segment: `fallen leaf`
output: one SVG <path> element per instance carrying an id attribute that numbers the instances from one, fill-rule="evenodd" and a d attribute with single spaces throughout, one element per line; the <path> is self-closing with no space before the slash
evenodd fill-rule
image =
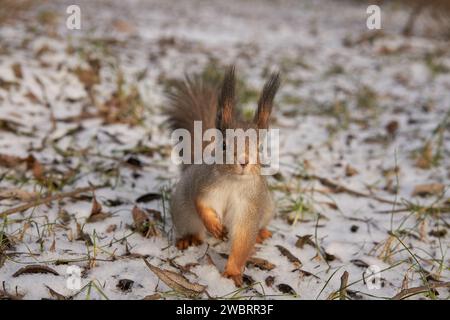
<path id="1" fill-rule="evenodd" d="M 92 240 L 88 234 L 83 231 L 79 223 L 77 223 L 77 236 L 76 240 L 79 241 L 79 240 L 84 241 L 88 246 L 92 246 L 93 244 Z"/>
<path id="2" fill-rule="evenodd" d="M 146 260 L 144 258 L 144 261 L 149 269 L 162 281 L 171 288 L 178 292 L 185 294 L 188 297 L 195 297 L 199 295 L 205 291 L 206 286 L 191 283 L 188 279 L 181 275 L 169 270 L 161 269 L 151 264 Z"/>
<path id="3" fill-rule="evenodd" d="M 267 270 L 269 271 L 275 268 L 276 266 L 272 263 L 265 259 L 255 257 L 251 257 L 247 260 L 246 265 L 247 267 L 251 267 L 253 266 L 258 268 L 262 270 Z M 225 253 L 221 253 L 220 256 L 225 259 L 228 259 L 229 255 Z"/>
<path id="4" fill-rule="evenodd" d="M 4 232 L 0 231 L 0 252 L 5 251 L 3 250 L 8 250 L 13 248 L 13 244 L 11 240 L 9 238 Z"/>
<path id="5" fill-rule="evenodd" d="M 117 19 L 113 21 L 113 27 L 118 31 L 123 33 L 127 33 L 129 34 L 134 32 L 135 31 L 135 27 L 130 23 L 124 20 Z"/>
<path id="6" fill-rule="evenodd" d="M 97 201 L 95 196 L 94 195 L 93 199 L 91 211 L 91 216 L 94 215 L 100 214 L 102 210 L 102 208 L 101 204 Z"/>
<path id="7" fill-rule="evenodd" d="M 350 261 L 355 265 L 355 266 L 363 268 L 368 268 L 369 266 L 370 265 L 365 262 L 359 259 L 354 259 Z"/>
<path id="8" fill-rule="evenodd" d="M 302 265 L 301 261 L 296 257 L 287 249 L 284 247 L 280 245 L 275 246 L 277 247 L 281 254 L 288 258 L 288 260 L 292 263 L 298 268 L 300 268 Z"/>
<path id="9" fill-rule="evenodd" d="M 243 275 L 243 283 L 248 286 L 254 285 L 255 281 L 250 275 L 244 274 Z"/>
<path id="10" fill-rule="evenodd" d="M 36 95 L 30 91 L 28 91 L 25 95 L 26 98 L 31 102 L 35 104 L 40 104 L 41 102 L 37 96 L 36 98 Z"/>
<path id="11" fill-rule="evenodd" d="M 445 188 L 445 185 L 438 183 L 432 183 L 428 184 L 416 185 L 412 193 L 412 196 L 416 196 L 425 197 L 431 195 L 441 195 Z"/>
<path id="12" fill-rule="evenodd" d="M 321 248 L 322 254 L 324 258 L 326 261 L 330 261 L 330 262 L 335 260 L 336 258 L 336 256 L 325 251 L 325 250 L 322 246 Z"/>
<path id="13" fill-rule="evenodd" d="M 156 221 L 163 222 L 163 218 L 161 213 L 162 212 L 154 209 L 146 208 L 145 211 L 149 214 L 151 215 L 152 219 Z"/>
<path id="14" fill-rule="evenodd" d="M 158 193 L 147 193 L 137 198 L 135 201 L 139 203 L 143 202 L 145 203 L 150 202 L 156 200 L 158 200 L 162 198 L 162 195 Z"/>
<path id="15" fill-rule="evenodd" d="M 99 76 L 98 71 L 90 68 L 88 69 L 83 69 L 79 67 L 74 70 L 74 72 L 82 84 L 83 84 L 85 88 L 89 90 L 95 85 L 100 83 L 100 79 Z"/>
<path id="16" fill-rule="evenodd" d="M 116 286 L 119 289 L 124 292 L 131 292 L 134 282 L 133 280 L 127 279 L 120 279 Z"/>
<path id="17" fill-rule="evenodd" d="M 6 261 L 7 257 L 1 250 L 0 252 L 0 269 L 1 269 Z"/>
<path id="18" fill-rule="evenodd" d="M 21 300 L 23 298 L 24 294 L 20 294 L 16 292 L 16 294 L 11 294 L 9 293 L 5 290 L 0 289 L 0 300 Z"/>
<path id="19" fill-rule="evenodd" d="M 21 63 L 14 63 L 11 67 L 14 74 L 16 78 L 18 78 L 22 79 L 23 77 L 22 68 L 20 64 Z"/>
<path id="20" fill-rule="evenodd" d="M 130 156 L 125 162 L 130 165 L 134 167 L 141 168 L 142 166 L 142 162 L 136 157 Z"/>
<path id="21" fill-rule="evenodd" d="M 275 268 L 275 265 L 267 260 L 261 258 L 253 257 L 252 257 L 247 260 L 247 266 L 253 266 L 258 268 L 262 270 L 271 270 Z"/>
<path id="22" fill-rule="evenodd" d="M 161 297 L 161 295 L 157 293 L 154 294 L 145 296 L 143 299 L 144 300 L 159 300 Z"/>
<path id="23" fill-rule="evenodd" d="M 312 273 L 308 271 L 302 269 L 298 269 L 295 271 L 298 271 L 303 275 L 307 277 L 312 276 L 317 279 L 321 279 L 319 277 Z"/>
<path id="24" fill-rule="evenodd" d="M 385 129 L 389 136 L 391 136 L 393 139 L 397 133 L 399 126 L 399 125 L 398 121 L 394 120 L 391 120 L 385 127 Z"/>
<path id="25" fill-rule="evenodd" d="M 423 148 L 415 163 L 416 167 L 423 169 L 428 169 L 431 167 L 433 160 L 433 155 L 432 146 L 431 142 L 427 142 Z"/>
<path id="26" fill-rule="evenodd" d="M 449 288 L 450 288 L 450 282 L 443 282 L 441 283 L 429 283 L 426 285 L 402 290 L 397 294 L 393 297 L 390 299 L 395 300 L 401 300 L 410 296 L 420 293 L 425 293 L 430 291 L 430 289 L 432 290 L 435 295 L 438 292 L 434 289 L 437 288 L 444 287 Z"/>
<path id="27" fill-rule="evenodd" d="M 0 154 L 0 166 L 2 166 L 8 168 L 14 168 L 24 162 L 24 159 L 19 157 L 5 154 Z"/>
<path id="28" fill-rule="evenodd" d="M 26 266 L 20 269 L 13 274 L 13 277 L 17 277 L 24 274 L 29 274 L 46 273 L 50 273 L 54 275 L 59 275 L 59 273 L 49 267 L 42 265 L 28 265 L 30 266 Z"/>
<path id="29" fill-rule="evenodd" d="M 51 247 L 49 249 L 50 252 L 55 252 L 56 250 L 56 242 L 54 237 Z"/>
<path id="30" fill-rule="evenodd" d="M 95 196 L 94 195 L 92 202 L 91 212 L 89 217 L 87 218 L 86 222 L 93 223 L 91 222 L 96 222 L 104 220 L 107 218 L 108 218 L 112 215 L 109 213 L 102 212 L 103 209 L 101 205 L 97 200 Z"/>
<path id="31" fill-rule="evenodd" d="M 27 159 L 26 158 L 27 168 L 29 171 L 31 168 L 34 178 L 39 181 L 43 181 L 44 179 L 44 168 L 42 165 L 33 155 L 29 155 Z"/>
<path id="32" fill-rule="evenodd" d="M 47 285 L 45 286 L 49 291 L 50 295 L 56 299 L 57 300 L 69 300 L 71 299 L 57 292 L 48 286 Z"/>
<path id="33" fill-rule="evenodd" d="M 345 170 L 345 175 L 348 177 L 350 177 L 358 174 L 359 173 L 356 169 L 349 165 L 346 165 Z"/>
<path id="34" fill-rule="evenodd" d="M 9 91 L 10 88 L 15 87 L 19 87 L 19 83 L 14 81 L 7 81 L 0 78 L 0 88 L 2 88 L 8 91 Z"/>
<path id="35" fill-rule="evenodd" d="M 311 240 L 312 235 L 310 234 L 306 234 L 308 235 L 300 236 L 295 236 L 298 238 L 295 245 L 299 248 L 302 250 L 305 244 L 312 246 L 310 247 L 314 247 L 316 246 L 314 242 L 314 241 Z"/>
<path id="36" fill-rule="evenodd" d="M 117 225 L 116 224 L 112 224 L 108 226 L 106 230 L 107 233 L 110 233 L 116 231 L 117 227 Z"/>
<path id="37" fill-rule="evenodd" d="M 273 276 L 268 276 L 265 280 L 266 285 L 269 287 L 270 287 L 274 284 L 275 280 L 275 277 Z"/>
<path id="38" fill-rule="evenodd" d="M 157 235 L 157 231 L 153 224 L 150 223 L 150 220 L 147 214 L 142 210 L 136 206 L 132 209 L 132 213 L 134 224 L 134 228 L 146 238 Z"/>
<path id="39" fill-rule="evenodd" d="M 278 290 L 283 293 L 293 295 L 297 295 L 297 294 L 294 289 L 290 286 L 282 283 L 277 285 Z"/>
<path id="40" fill-rule="evenodd" d="M 58 217 L 61 221 L 62 224 L 65 225 L 69 223 L 71 219 L 71 217 L 67 210 L 59 208 L 61 209 L 58 212 Z"/>
<path id="41" fill-rule="evenodd" d="M 37 197 L 37 193 L 33 192 L 29 192 L 18 188 L 13 188 L 11 189 L 0 189 L 0 200 L 7 199 L 16 199 L 24 201 L 29 201 L 33 200 Z"/>
<path id="42" fill-rule="evenodd" d="M 431 230 L 429 233 L 430 236 L 436 237 L 438 238 L 445 237 L 446 233 L 447 235 L 447 230 L 445 229 L 438 229 L 436 230 Z"/>

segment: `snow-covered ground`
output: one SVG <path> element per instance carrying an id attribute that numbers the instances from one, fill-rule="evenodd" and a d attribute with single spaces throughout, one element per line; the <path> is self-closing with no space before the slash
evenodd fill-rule
<path id="1" fill-rule="evenodd" d="M 408 16 L 398 8 L 383 9 L 383 32 L 366 29 L 366 7 L 349 1 L 156 1 L 81 1 L 82 30 L 67 30 L 65 24 L 67 3 L 55 0 L 35 7 L 13 21 L 0 26 L 0 240 L 0 295 L 21 296 L 25 299 L 56 298 L 131 299 L 184 297 L 188 289 L 173 290 L 145 265 L 144 258 L 154 266 L 186 277 L 191 283 L 207 286 L 200 298 L 282 298 L 317 299 L 337 298 L 344 271 L 349 274 L 346 296 L 352 299 L 392 298 L 403 289 L 425 286 L 424 293 L 416 293 L 412 298 L 448 298 L 449 264 L 449 199 L 447 191 L 450 179 L 450 45 L 437 37 L 404 37 L 399 32 Z M 194 71 L 212 77 L 233 62 L 241 79 L 244 112 L 254 109 L 258 92 L 270 70 L 280 70 L 284 81 L 275 104 L 273 127 L 281 129 L 281 173 L 269 178 L 277 204 L 277 215 L 269 227 L 274 236 L 256 249 L 254 256 L 268 261 L 246 267 L 246 285 L 238 290 L 231 280 L 221 277 L 229 244 L 210 238 L 207 244 L 180 252 L 175 246 L 167 199 L 179 173 L 170 160 L 170 133 L 163 124 L 164 90 L 169 82 Z M 73 191 L 91 185 L 100 186 L 94 196 L 103 209 L 92 220 L 93 192 L 84 192 L 2 217 L 2 213 L 32 199 Z M 135 228 L 132 211 L 136 205 L 135 214 L 149 216 L 150 227 L 146 237 Z M 74 275 L 67 274 L 71 265 L 81 268 L 81 290 L 71 287 Z M 48 266 L 59 274 L 36 273 L 40 268 L 30 268 L 30 273 L 14 274 L 28 265 Z M 380 271 L 373 287 L 363 276 L 368 266 Z"/>

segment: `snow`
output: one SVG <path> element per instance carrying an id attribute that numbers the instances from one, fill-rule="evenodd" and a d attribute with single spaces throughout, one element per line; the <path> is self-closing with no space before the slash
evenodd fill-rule
<path id="1" fill-rule="evenodd" d="M 424 285 L 415 259 L 439 281 L 450 281 L 448 250 L 450 242 L 449 232 L 439 238 L 429 235 L 429 231 L 448 227 L 448 215 L 414 214 L 408 211 L 393 214 L 377 212 L 393 209 L 393 205 L 345 193 L 310 192 L 311 188 L 327 190 L 319 181 L 301 179 L 297 174 L 305 172 L 330 179 L 355 190 L 398 202 L 394 209 L 401 208 L 405 200 L 421 206 L 431 205 L 437 197 L 421 198 L 410 196 L 416 185 L 434 182 L 449 186 L 450 175 L 448 122 L 443 132 L 440 163 L 427 169 L 416 168 L 414 155 L 429 140 L 438 149 L 438 135 L 433 133 L 449 112 L 450 96 L 450 72 L 432 72 L 426 57 L 440 54 L 432 63 L 450 67 L 449 43 L 433 37 L 404 37 L 398 33 L 407 14 L 398 8 L 386 13 L 384 35 L 358 45 L 344 46 L 344 38 L 356 39 L 365 32 L 365 7 L 353 3 L 322 0 L 298 2 L 294 1 L 178 1 L 176 6 L 160 0 L 144 1 L 81 1 L 83 28 L 80 32 L 67 30 L 64 23 L 65 9 L 70 2 L 56 1 L 41 5 L 26 15 L 32 16 L 45 9 L 61 15 L 54 36 L 33 18 L 0 28 L 0 46 L 10 53 L 0 52 L 0 82 L 17 82 L 18 86 L 0 87 L 0 153 L 25 157 L 32 153 L 49 171 L 67 172 L 73 169 L 77 173 L 62 190 L 69 191 L 92 184 L 109 184 L 95 192 L 96 198 L 112 216 L 99 222 L 86 223 L 92 207 L 90 199 L 67 199 L 0 219 L 0 228 L 14 241 L 14 248 L 6 251 L 7 259 L 0 269 L 0 280 L 10 294 L 17 290 L 27 299 L 51 298 L 47 286 L 66 296 L 78 293 L 66 286 L 68 265 L 80 266 L 83 286 L 93 283 L 100 289 L 82 290 L 74 299 L 141 299 L 158 291 L 168 300 L 182 297 L 157 278 L 139 257 L 128 256 L 127 252 L 144 256 L 154 265 L 183 274 L 192 282 L 206 285 L 208 294 L 213 297 L 325 299 L 340 288 L 340 277 L 345 270 L 349 272 L 349 290 L 356 292 L 356 299 L 390 298 L 399 293 L 406 277 L 409 288 Z M 156 222 L 159 235 L 147 239 L 129 228 L 133 223 L 131 212 L 139 196 L 151 192 L 169 195 L 178 175 L 176 166 L 170 163 L 170 134 L 163 124 L 164 83 L 167 79 L 180 78 L 187 72 L 200 71 L 213 59 L 223 66 L 235 62 L 239 73 L 253 89 L 259 90 L 265 79 L 264 70 L 280 69 L 284 80 L 274 113 L 274 126 L 280 128 L 282 182 L 269 178 L 276 200 L 278 213 L 269 226 L 274 236 L 256 248 L 255 255 L 276 265 L 270 272 L 251 266 L 244 272 L 255 281 L 254 285 L 238 292 L 232 281 L 221 276 L 226 261 L 219 253 L 228 253 L 229 245 L 209 237 L 207 244 L 180 252 L 175 246 L 167 199 L 136 204 L 141 208 L 161 211 L 164 221 Z M 93 86 L 99 103 L 105 102 L 115 89 L 118 70 L 123 74 L 127 90 L 135 84 L 146 107 L 142 124 L 106 123 L 98 117 L 82 120 L 79 132 L 77 122 L 56 121 L 53 132 L 51 118 L 62 119 L 79 115 L 82 110 L 96 111 L 83 84 L 72 70 L 89 68 L 88 57 L 100 59 L 100 83 Z M 44 192 L 30 172 L 19 166 L 13 169 L 0 167 L 0 188 L 19 187 L 29 191 Z M 365 268 L 351 262 L 358 259 L 381 268 L 382 287 L 371 290 L 361 281 Z M 37 274 L 11 276 L 26 264 L 46 264 L 61 275 Z M 386 136 L 385 126 L 394 119 L 400 124 L 395 138 L 369 144 L 366 139 Z M 276 248 L 282 245 L 303 263 L 301 269 L 315 276 L 303 274 Z M 382 172 L 400 166 L 398 176 L 391 176 L 393 187 L 398 186 L 398 195 L 385 190 L 387 181 Z M 292 206 L 302 200 L 306 207 L 295 224 L 288 223 L 287 214 L 296 214 Z M 96 244 L 92 247 L 77 239 L 77 222 Z M 19 133 L 2 130 L 1 120 L 14 120 L 20 123 Z M 131 292 L 126 293 L 115 287 L 120 278 L 135 281 Z M 309 235 L 318 246 L 296 247 L 297 236 Z M 122 32 L 112 26 L 116 18 L 132 25 L 134 32 Z M 20 203 L 16 200 L 0 200 L 0 213 Z M 277 284 L 289 284 L 298 295 L 294 296 L 281 293 Z M 401 230 L 417 236 L 401 236 L 403 245 L 388 233 Z M 357 99 L 366 86 L 377 96 L 374 103 L 367 96 Z M 135 167 L 123 164 L 131 156 L 137 158 L 143 166 Z M 346 164 L 356 168 L 359 173 L 348 178 L 345 174 Z M 19 62 L 23 78 L 17 78 L 10 66 Z M 317 247 L 321 250 L 336 257 L 333 261 L 323 261 Z M 64 209 L 70 216 L 70 221 L 64 225 L 58 215 Z M 448 298 L 448 289 L 439 288 L 439 298 Z M 393 253 L 385 260 L 383 250 L 390 245 Z M 121 200 L 121 204 L 108 207 L 108 200 Z M 141 147 L 151 148 L 152 152 L 132 152 Z M 265 284 L 268 276 L 275 277 L 274 285 Z M 59 259 L 74 260 L 68 264 L 56 264 Z M 115 231 L 107 232 L 110 225 L 116 225 Z M 50 49 L 39 56 L 38 52 L 46 47 Z M 97 259 L 94 266 L 89 265 L 93 256 Z M 61 150 L 74 155 L 63 157 Z M 350 230 L 353 225 L 359 227 L 355 233 Z"/>

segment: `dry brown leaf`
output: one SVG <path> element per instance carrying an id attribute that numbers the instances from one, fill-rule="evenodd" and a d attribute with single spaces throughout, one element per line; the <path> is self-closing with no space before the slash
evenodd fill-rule
<path id="1" fill-rule="evenodd" d="M 260 258 L 254 257 L 250 257 L 252 258 L 249 258 L 246 264 L 248 265 L 246 266 L 253 266 L 257 267 L 262 270 L 267 270 L 269 271 L 275 268 L 276 266 L 272 263 L 267 260 Z"/>
<path id="2" fill-rule="evenodd" d="M 100 214 L 102 210 L 102 208 L 101 204 L 97 201 L 95 196 L 94 195 L 93 199 L 91 211 L 91 216 L 94 215 Z"/>
<path id="3" fill-rule="evenodd" d="M 148 217 L 147 213 L 136 206 L 134 206 L 133 210 L 132 208 L 132 213 L 134 224 L 135 229 L 145 237 L 149 237 L 157 235 L 157 231 L 155 227 L 150 222 L 149 215 Z"/>
<path id="4" fill-rule="evenodd" d="M 345 168 L 345 175 L 348 177 L 350 177 L 358 174 L 359 172 L 353 167 L 349 165 L 348 164 Z"/>
<path id="5" fill-rule="evenodd" d="M 144 300 L 158 300 L 162 297 L 159 293 L 155 293 L 155 294 L 145 296 L 143 299 Z"/>
<path id="6" fill-rule="evenodd" d="M 14 63 L 11 67 L 14 74 L 16 78 L 18 78 L 22 79 L 23 77 L 22 68 L 20 64 L 21 63 Z"/>
<path id="7" fill-rule="evenodd" d="M 110 233 L 116 231 L 117 227 L 117 225 L 116 224 L 112 224 L 108 226 L 106 230 L 107 233 Z"/>
<path id="8" fill-rule="evenodd" d="M 5 251 L 3 250 L 8 250 L 13 248 L 13 243 L 9 237 L 3 232 L 0 231 L 0 252 Z"/>
<path id="9" fill-rule="evenodd" d="M 160 193 L 156 193 L 152 192 L 151 193 L 147 193 L 138 197 L 135 201 L 139 203 L 143 202 L 145 203 L 150 202 L 156 200 L 158 200 L 162 198 L 162 196 Z"/>
<path id="10" fill-rule="evenodd" d="M 279 291 L 285 294 L 287 294 L 296 296 L 297 294 L 294 289 L 290 286 L 286 284 L 282 283 L 280 284 L 278 284 L 277 287 Z"/>
<path id="11" fill-rule="evenodd" d="M 311 234 L 306 234 L 308 235 L 300 236 L 296 236 L 298 239 L 295 244 L 297 248 L 303 249 L 304 245 L 307 244 L 313 247 L 315 247 L 316 246 L 313 240 L 311 240 L 312 236 Z"/>
<path id="12" fill-rule="evenodd" d="M 74 70 L 74 72 L 78 78 L 81 83 L 84 84 L 85 88 L 89 89 L 93 86 L 100 83 L 100 79 L 97 71 L 93 69 L 83 69 L 79 67 L 78 68 Z"/>
<path id="13" fill-rule="evenodd" d="M 24 162 L 24 159 L 19 157 L 5 154 L 0 154 L 0 166 L 1 166 L 9 168 L 14 168 Z"/>
<path id="14" fill-rule="evenodd" d="M 5 262 L 6 262 L 7 256 L 0 251 L 0 269 L 2 268 Z M 1 293 L 0 295 L 1 297 Z"/>
<path id="15" fill-rule="evenodd" d="M 103 209 L 101 204 L 99 203 L 94 195 L 92 202 L 91 212 L 89 217 L 88 217 L 86 221 L 90 223 L 104 220 L 107 218 L 108 218 L 112 215 L 109 213 L 102 212 Z"/>
<path id="16" fill-rule="evenodd" d="M 419 168 L 424 169 L 428 169 L 431 167 L 433 160 L 433 155 L 432 146 L 431 142 L 427 142 L 424 147 L 421 153 L 417 159 L 415 165 Z"/>
<path id="17" fill-rule="evenodd" d="M 441 195 L 445 189 L 445 185 L 440 183 L 431 183 L 429 184 L 423 184 L 415 186 L 415 187 L 412 193 L 412 196 L 417 196 L 424 197 L 432 195 Z"/>
<path id="18" fill-rule="evenodd" d="M 284 247 L 280 245 L 275 246 L 277 247 L 281 254 L 288 258 L 288 260 L 292 263 L 298 268 L 300 268 L 302 265 L 301 261 L 296 257 L 287 249 Z"/>
<path id="19" fill-rule="evenodd" d="M 49 249 L 50 252 L 55 252 L 56 250 L 56 241 L 54 237 L 51 247 Z"/>
<path id="20" fill-rule="evenodd" d="M 389 136 L 393 138 L 397 133 L 399 126 L 399 125 L 398 121 L 394 120 L 393 120 L 389 122 L 385 127 L 386 132 L 390 135 Z"/>
<path id="21" fill-rule="evenodd" d="M 53 269 L 47 266 L 43 265 L 29 265 L 20 269 L 13 274 L 13 277 L 17 277 L 24 274 L 28 274 L 45 273 L 50 273 L 54 275 L 58 275 L 60 274 Z"/>
<path id="22" fill-rule="evenodd" d="M 393 297 L 390 299 L 395 300 L 401 300 L 407 298 L 407 297 L 415 295 L 419 293 L 425 293 L 430 291 L 430 289 L 440 288 L 447 287 L 445 288 L 450 288 L 450 282 L 439 282 L 437 283 L 427 283 L 427 285 L 402 290 L 397 294 Z"/>
<path id="23" fill-rule="evenodd" d="M 149 269 L 162 281 L 171 288 L 178 292 L 185 294 L 188 297 L 195 297 L 199 295 L 205 291 L 206 286 L 198 284 L 191 283 L 188 279 L 181 275 L 172 271 L 158 268 L 159 267 L 154 266 L 144 259 L 144 261 Z"/>
<path id="24" fill-rule="evenodd" d="M 20 294 L 16 292 L 16 294 L 11 294 L 4 290 L 0 289 L 0 300 L 21 300 L 23 298 L 24 294 Z"/>
<path id="25" fill-rule="evenodd" d="M 118 31 L 124 33 L 131 33 L 135 32 L 135 27 L 130 23 L 124 20 L 117 19 L 113 21 L 113 27 Z"/>
<path id="26" fill-rule="evenodd" d="M 15 188 L 11 188 L 13 189 L 0 189 L 0 200 L 7 199 L 16 199 L 24 201 L 29 201 L 33 200 L 37 197 L 37 193 L 33 192 L 29 192 L 21 189 Z"/>
<path id="27" fill-rule="evenodd" d="M 27 169 L 30 170 L 31 168 L 34 177 L 35 177 L 36 180 L 40 181 L 44 180 L 44 168 L 40 162 L 32 155 L 29 155 L 26 160 L 27 165 Z"/>
<path id="28" fill-rule="evenodd" d="M 25 95 L 26 98 L 31 102 L 35 104 L 40 104 L 41 102 L 36 96 L 35 94 L 30 91 L 28 91 Z"/>
<path id="29" fill-rule="evenodd" d="M 91 237 L 86 233 L 82 230 L 81 226 L 78 222 L 77 224 L 77 236 L 76 240 L 79 241 L 77 240 L 85 241 L 87 245 L 92 246 L 93 244 Z"/>
<path id="30" fill-rule="evenodd" d="M 48 286 L 47 285 L 45 286 L 49 291 L 50 295 L 57 300 L 69 300 L 69 298 L 57 292 Z"/>
<path id="31" fill-rule="evenodd" d="M 272 285 L 273 285 L 275 281 L 275 277 L 273 276 L 268 276 L 265 280 L 265 282 L 268 287 L 272 287 Z"/>

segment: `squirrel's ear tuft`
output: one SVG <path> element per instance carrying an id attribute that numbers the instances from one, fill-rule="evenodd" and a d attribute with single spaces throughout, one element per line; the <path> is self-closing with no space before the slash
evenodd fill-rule
<path id="1" fill-rule="evenodd" d="M 254 121 L 260 129 L 267 129 L 270 115 L 272 110 L 274 98 L 280 86 L 280 78 L 279 73 L 273 73 L 270 78 L 265 84 L 259 100 L 258 105 L 257 111 L 255 114 Z"/>
<path id="2" fill-rule="evenodd" d="M 220 94 L 218 98 L 218 107 L 217 112 L 216 127 L 221 130 L 228 128 L 230 128 L 233 120 L 233 113 L 235 102 L 235 70 L 234 66 L 230 66 L 225 74 Z"/>

